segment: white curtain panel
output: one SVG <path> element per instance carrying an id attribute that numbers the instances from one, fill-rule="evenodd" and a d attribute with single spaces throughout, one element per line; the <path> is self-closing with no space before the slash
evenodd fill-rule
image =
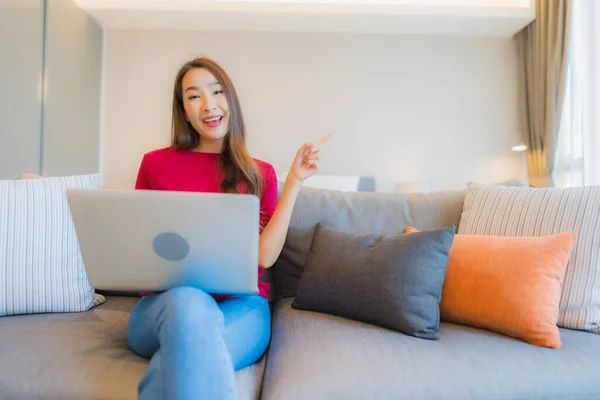
<path id="1" fill-rule="evenodd" d="M 570 187 L 584 185 L 600 185 L 600 117 L 600 57 L 600 0 L 573 0 L 572 10 L 571 39 L 564 107 L 556 154 L 555 177 L 556 186 L 563 187 Z"/>

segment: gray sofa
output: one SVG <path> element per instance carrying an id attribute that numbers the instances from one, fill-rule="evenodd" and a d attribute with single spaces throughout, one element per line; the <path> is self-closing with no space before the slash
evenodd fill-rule
<path id="1" fill-rule="evenodd" d="M 464 196 L 462 191 L 424 194 L 346 193 L 304 187 L 295 208 L 285 247 L 276 265 L 271 270 L 273 282 L 273 327 L 272 340 L 267 353 L 258 363 L 236 373 L 242 399 L 458 399 L 600 399 L 600 335 L 565 329 L 561 329 L 562 349 L 552 350 L 535 346 L 491 331 L 442 322 L 440 340 L 425 340 L 364 323 L 320 313 L 293 309 L 291 305 L 309 249 L 312 229 L 320 222 L 344 231 L 360 233 L 401 233 L 409 224 L 425 229 L 459 224 Z M 135 399 L 138 382 L 147 368 L 147 362 L 129 351 L 126 344 L 126 329 L 129 313 L 138 298 L 123 296 L 108 296 L 108 302 L 85 313 L 16 316 L 0 318 L 0 399 Z"/>

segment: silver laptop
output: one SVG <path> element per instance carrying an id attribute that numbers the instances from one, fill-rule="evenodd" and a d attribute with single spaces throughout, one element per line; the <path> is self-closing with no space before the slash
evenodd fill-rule
<path id="1" fill-rule="evenodd" d="M 110 190 L 68 189 L 67 197 L 88 279 L 93 288 L 102 290 L 151 292 L 162 291 L 178 286 L 194 286 L 213 294 L 250 295 L 258 292 L 259 199 L 252 195 L 138 190 Z"/>

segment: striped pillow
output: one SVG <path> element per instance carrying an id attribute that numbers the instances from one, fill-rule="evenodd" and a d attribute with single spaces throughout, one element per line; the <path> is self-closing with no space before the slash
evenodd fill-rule
<path id="1" fill-rule="evenodd" d="M 99 174 L 67 177 L 0 181 L 0 316 L 41 313 L 82 312 L 105 302 L 105 297 L 96 294 L 87 279 L 66 197 L 66 189 L 71 188 L 98 188 L 100 184 Z"/>
<path id="2" fill-rule="evenodd" d="M 458 233 L 465 234 L 512 236 L 534 236 L 553 235 L 564 232 L 575 231 L 577 235 L 576 245 L 571 255 L 563 283 L 559 313 L 558 326 L 562 327 L 587 331 L 600 334 L 600 186 L 592 186 L 569 188 L 536 188 L 470 184 L 466 193 L 463 211 L 459 226 Z"/>

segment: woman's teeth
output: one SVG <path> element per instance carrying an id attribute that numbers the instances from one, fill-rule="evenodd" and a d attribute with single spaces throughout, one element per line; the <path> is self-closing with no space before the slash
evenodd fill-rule
<path id="1" fill-rule="evenodd" d="M 209 119 L 204 119 L 203 121 L 207 123 L 212 123 L 220 121 L 222 117 L 217 117 Z"/>

